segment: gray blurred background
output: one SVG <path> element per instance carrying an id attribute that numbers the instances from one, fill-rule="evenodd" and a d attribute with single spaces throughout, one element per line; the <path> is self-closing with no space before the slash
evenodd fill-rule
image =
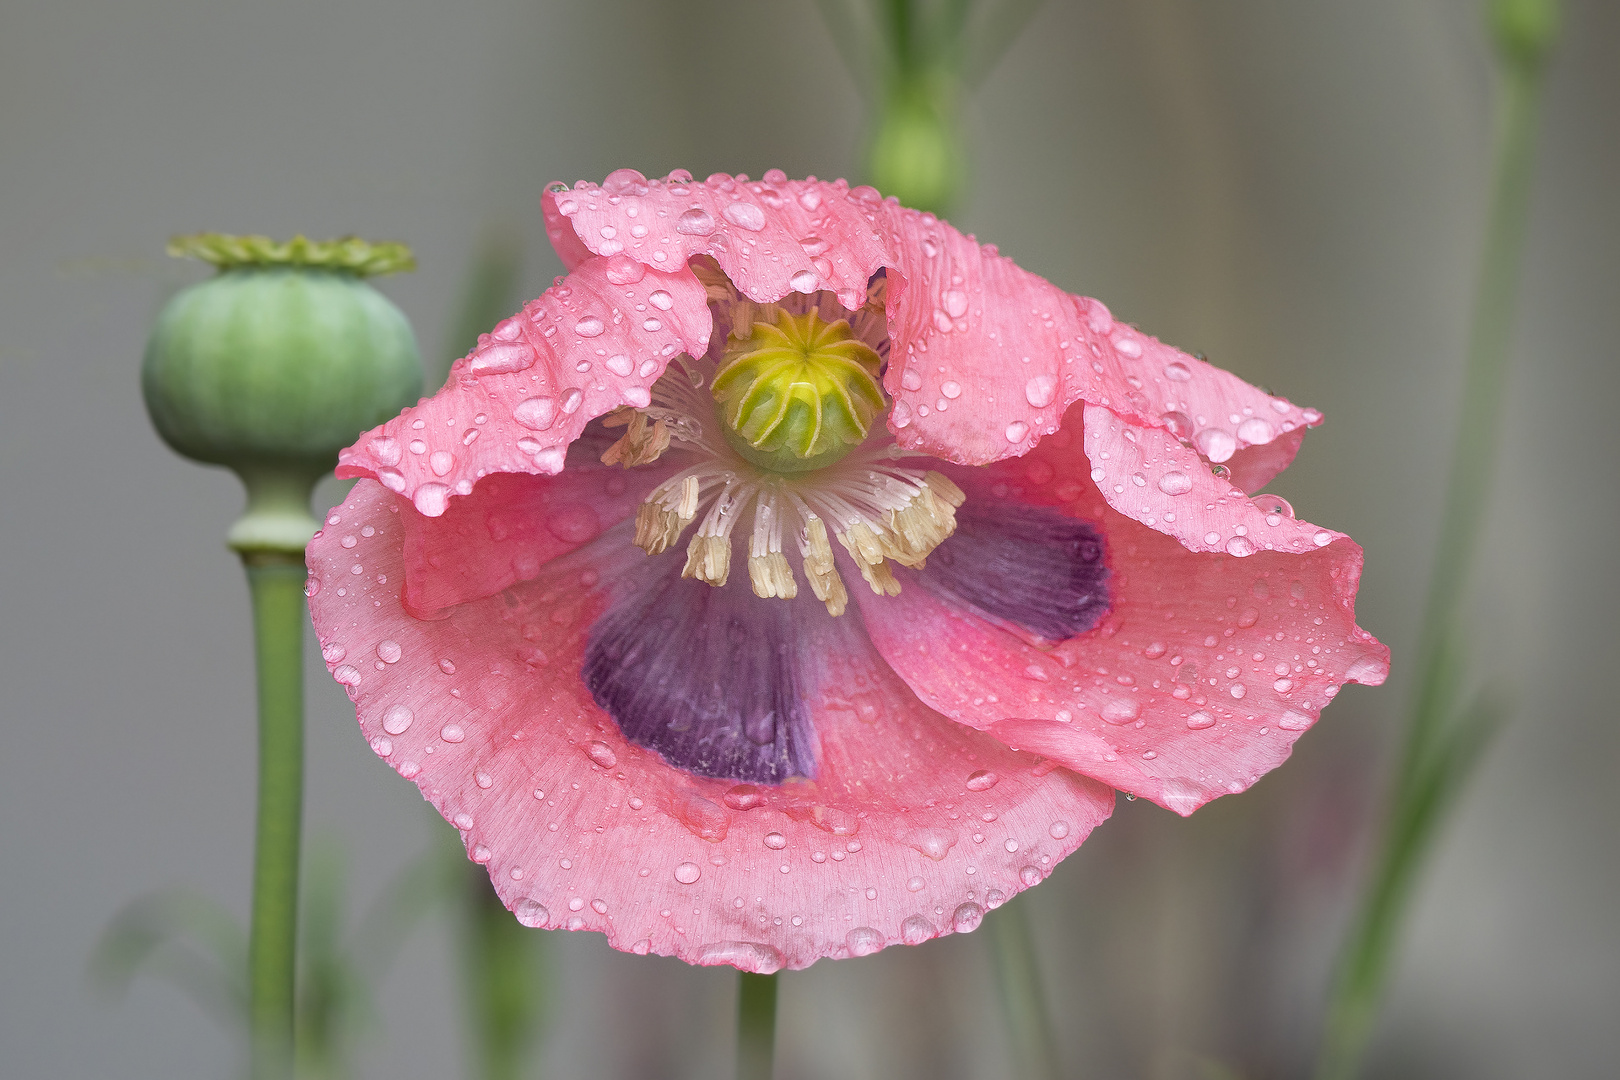
<path id="1" fill-rule="evenodd" d="M 241 502 L 235 479 L 176 459 L 148 428 L 136 378 L 147 327 L 168 294 L 205 273 L 161 254 L 169 234 L 202 229 L 407 240 L 422 269 L 379 284 L 412 317 L 430 365 L 441 356 L 476 246 L 499 234 L 522 243 L 524 296 L 536 295 L 561 268 L 545 244 L 537 198 L 548 179 L 600 178 L 615 167 L 858 176 L 866 112 L 814 6 L 729 0 L 217 2 L 0 0 L 0 553 L 0 1076 L 158 1078 L 232 1075 L 241 1051 L 231 1036 L 167 984 L 140 980 L 122 1001 L 99 998 L 85 974 L 93 942 L 121 904 L 152 889 L 190 884 L 246 917 L 253 797 L 252 678 L 245 583 L 222 539 Z M 1329 417 L 1276 489 L 1306 517 L 1351 533 L 1368 550 L 1359 620 L 1396 650 L 1390 685 L 1347 690 L 1277 774 L 1187 820 L 1130 802 L 1029 899 L 1063 1051 L 1078 1076 L 1196 1078 L 1210 1058 L 1256 1078 L 1301 1075 L 1377 799 L 1430 559 L 1486 193 L 1493 72 L 1474 0 L 1387 0 L 1311 5 L 1268 0 L 1049 0 L 969 105 L 972 186 L 956 221 L 1056 283 Z M 1474 610 L 1486 667 L 1516 684 L 1522 706 L 1440 840 L 1417 903 L 1369 1071 L 1382 1077 L 1611 1077 L 1620 1058 L 1620 817 L 1613 808 L 1620 752 L 1614 693 L 1620 308 L 1620 4 L 1573 0 L 1546 97 L 1516 359 L 1487 550 Z M 779 1077 L 1002 1077 L 1010 1069 L 982 933 L 784 976 Z M 734 975 L 612 953 L 598 936 L 554 934 L 546 944 L 554 991 L 537 1076 L 729 1076 Z M 342 845 L 357 908 L 447 827 L 359 739 L 349 704 L 310 651 L 308 833 Z M 453 934 L 431 917 L 399 956 L 360 1056 L 365 1077 L 453 1077 L 466 1072 Z"/>

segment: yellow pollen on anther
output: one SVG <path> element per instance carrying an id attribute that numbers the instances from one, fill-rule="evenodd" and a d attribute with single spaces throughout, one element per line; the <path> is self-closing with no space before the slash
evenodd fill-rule
<path id="1" fill-rule="evenodd" d="M 751 584 L 755 595 L 764 598 L 793 599 L 797 594 L 797 584 L 785 556 L 779 552 L 769 552 L 764 555 L 750 555 L 748 565 Z"/>
<path id="2" fill-rule="evenodd" d="M 848 595 L 842 580 L 835 567 L 835 561 L 825 524 L 819 517 L 811 516 L 805 524 L 805 540 L 802 548 L 803 568 L 814 595 L 825 604 L 829 613 L 835 617 L 840 616 L 847 606 Z"/>
<path id="3" fill-rule="evenodd" d="M 656 461 L 669 447 L 671 439 L 670 427 L 662 418 L 649 422 L 646 414 L 639 410 L 620 410 L 603 418 L 604 427 L 626 426 L 626 432 L 601 455 L 600 459 L 604 465 L 620 465 L 626 469 Z"/>
<path id="4" fill-rule="evenodd" d="M 682 578 L 694 578 L 717 587 L 725 585 L 729 576 L 731 549 L 729 538 L 699 533 L 693 537 L 688 547 L 687 561 L 682 571 Z"/>

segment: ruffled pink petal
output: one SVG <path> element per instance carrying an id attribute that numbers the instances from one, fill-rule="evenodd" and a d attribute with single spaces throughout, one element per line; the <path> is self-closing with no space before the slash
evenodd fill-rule
<path id="1" fill-rule="evenodd" d="M 592 258 L 483 338 L 473 352 L 455 363 L 445 389 L 368 433 L 339 457 L 338 477 L 370 477 L 412 500 L 417 510 L 428 518 L 443 515 L 453 496 L 466 496 L 480 478 L 493 473 L 555 474 L 563 468 L 566 449 L 592 418 L 622 406 L 642 407 L 650 402 L 650 389 L 674 355 L 705 350 L 712 323 L 701 283 L 682 263 L 663 273 L 626 258 Z"/>
<path id="2" fill-rule="evenodd" d="M 892 345 L 885 385 L 895 402 L 890 421 L 901 444 L 961 463 L 982 464 L 1023 453 L 1056 428 L 1067 407 L 1078 399 L 1105 406 L 1139 423 L 1183 432 L 1213 461 L 1225 462 L 1245 448 L 1262 446 L 1322 419 L 1314 410 L 1300 409 L 1115 320 L 1099 301 L 1071 296 L 929 214 L 903 208 L 869 188 L 811 180 L 791 181 L 775 169 L 757 183 L 717 173 L 699 184 L 681 172 L 659 181 L 622 169 L 600 187 L 583 182 L 556 196 L 556 212 L 571 220 L 577 239 L 597 255 L 625 255 L 658 269 L 702 255 L 713 257 L 737 286 L 754 300 L 774 301 L 793 291 L 831 290 L 851 309 L 863 299 L 869 277 L 884 267 L 891 273 L 887 303 Z M 566 260 L 572 250 L 565 236 L 554 240 Z M 1264 467 L 1292 453 L 1283 447 Z"/>
<path id="3" fill-rule="evenodd" d="M 1090 475 L 1105 500 L 1117 511 L 1179 541 L 1191 551 L 1222 552 L 1242 559 L 1261 551 L 1303 552 L 1349 538 L 1274 509 L 1280 505 L 1276 499 L 1252 499 L 1230 480 L 1214 475 L 1200 455 L 1163 429 L 1137 426 L 1102 407 L 1086 405 L 1083 411 L 1084 450 L 1090 462 Z"/>
<path id="4" fill-rule="evenodd" d="M 1247 493 L 1258 492 L 1290 465 L 1300 449 L 1307 429 L 1298 427 L 1279 436 L 1270 443 L 1250 445 L 1238 449 L 1225 464 L 1229 471 L 1229 480 L 1232 485 Z"/>
<path id="5" fill-rule="evenodd" d="M 534 579 L 545 564 L 592 540 L 604 530 L 633 515 L 640 501 L 670 470 L 648 467 L 626 470 L 587 462 L 572 462 L 558 475 L 495 474 L 482 480 L 467 497 L 454 499 L 443 516 L 431 518 L 416 514 L 403 515 L 404 607 L 417 618 L 431 618 L 447 607 L 494 594 L 519 581 Z"/>
<path id="6" fill-rule="evenodd" d="M 648 558 L 615 533 L 544 565 L 535 579 L 456 607 L 435 621 L 415 620 L 401 605 L 402 546 L 412 505 L 363 480 L 310 545 L 311 605 L 323 652 L 335 678 L 348 688 L 371 746 L 460 829 L 473 860 L 485 863 L 504 902 L 528 925 L 601 931 L 616 948 L 756 971 L 805 966 L 821 957 L 857 955 L 975 927 L 987 909 L 1040 880 L 1112 811 L 1113 794 L 1104 786 L 1026 756 L 926 709 L 873 653 L 856 618 L 832 619 L 810 603 L 803 654 L 816 659 L 809 690 L 818 745 L 817 779 L 768 788 L 694 778 L 628 741 L 594 702 L 579 677 L 588 630 L 614 588 Z"/>
<path id="7" fill-rule="evenodd" d="M 1388 671 L 1388 650 L 1355 624 L 1353 607 L 1362 561 L 1360 547 L 1335 533 L 1319 547 L 1312 526 L 1283 526 L 1291 537 L 1304 528 L 1307 543 L 1236 558 L 1211 543 L 1194 549 L 1114 511 L 1089 480 L 1072 423 L 1021 461 L 1001 463 L 982 473 L 954 472 L 971 499 L 1006 500 L 1049 507 L 1098 525 L 1107 541 L 1112 611 L 1096 629 L 1056 645 L 1035 641 L 909 581 L 897 599 L 857 593 L 871 638 L 880 653 L 926 704 L 951 718 L 1185 815 L 1219 795 L 1243 790 L 1287 757 L 1294 742 L 1346 682 L 1380 684 Z M 1092 409 L 1086 409 L 1088 443 Z"/>

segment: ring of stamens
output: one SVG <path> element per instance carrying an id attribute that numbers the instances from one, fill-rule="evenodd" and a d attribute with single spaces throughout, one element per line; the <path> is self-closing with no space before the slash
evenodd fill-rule
<path id="1" fill-rule="evenodd" d="M 792 599 L 799 587 L 787 554 L 791 545 L 814 595 L 836 616 L 847 608 L 848 594 L 836 566 L 831 541 L 837 539 L 875 594 L 896 596 L 901 589 L 888 564 L 917 568 L 955 529 L 955 510 L 966 498 L 958 486 L 939 472 L 906 463 L 925 457 L 902 450 L 890 439 L 870 438 L 842 459 L 819 468 L 790 472 L 773 470 L 741 456 L 726 437 L 714 398 L 705 390 L 718 367 L 713 358 L 682 355 L 653 387 L 649 407 L 611 415 L 604 423 L 626 427 L 625 435 L 603 455 L 604 462 L 630 467 L 651 462 L 673 447 L 688 453 L 693 460 L 655 487 L 637 509 L 634 542 L 652 555 L 667 551 L 696 522 L 682 574 L 718 587 L 725 585 L 730 576 L 733 532 L 748 519 L 747 555 L 750 584 L 757 597 Z M 887 353 L 886 331 L 881 317 L 883 280 L 876 280 L 869 303 L 859 312 L 846 313 L 830 294 L 788 298 L 774 305 L 790 316 L 831 306 L 881 355 Z M 710 300 L 738 338 L 742 328 L 774 317 L 770 307 L 740 297 L 722 275 L 694 264 L 708 287 Z"/>

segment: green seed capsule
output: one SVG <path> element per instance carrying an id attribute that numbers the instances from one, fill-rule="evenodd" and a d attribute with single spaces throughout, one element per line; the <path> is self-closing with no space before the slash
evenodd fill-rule
<path id="1" fill-rule="evenodd" d="M 360 278 L 363 274 L 409 268 L 409 254 L 399 245 L 370 245 L 354 240 L 276 244 L 264 238 L 211 236 L 177 239 L 170 253 L 196 255 L 220 266 L 220 275 L 179 292 L 165 307 L 148 342 L 142 373 L 143 393 L 152 422 L 166 443 L 187 458 L 232 467 L 249 487 L 249 513 L 230 537 L 235 548 L 302 549 L 309 487 L 334 466 L 339 449 L 419 398 L 422 388 L 421 363 L 411 326 L 396 306 Z M 256 504 L 262 504 L 257 526 L 252 521 Z"/>

